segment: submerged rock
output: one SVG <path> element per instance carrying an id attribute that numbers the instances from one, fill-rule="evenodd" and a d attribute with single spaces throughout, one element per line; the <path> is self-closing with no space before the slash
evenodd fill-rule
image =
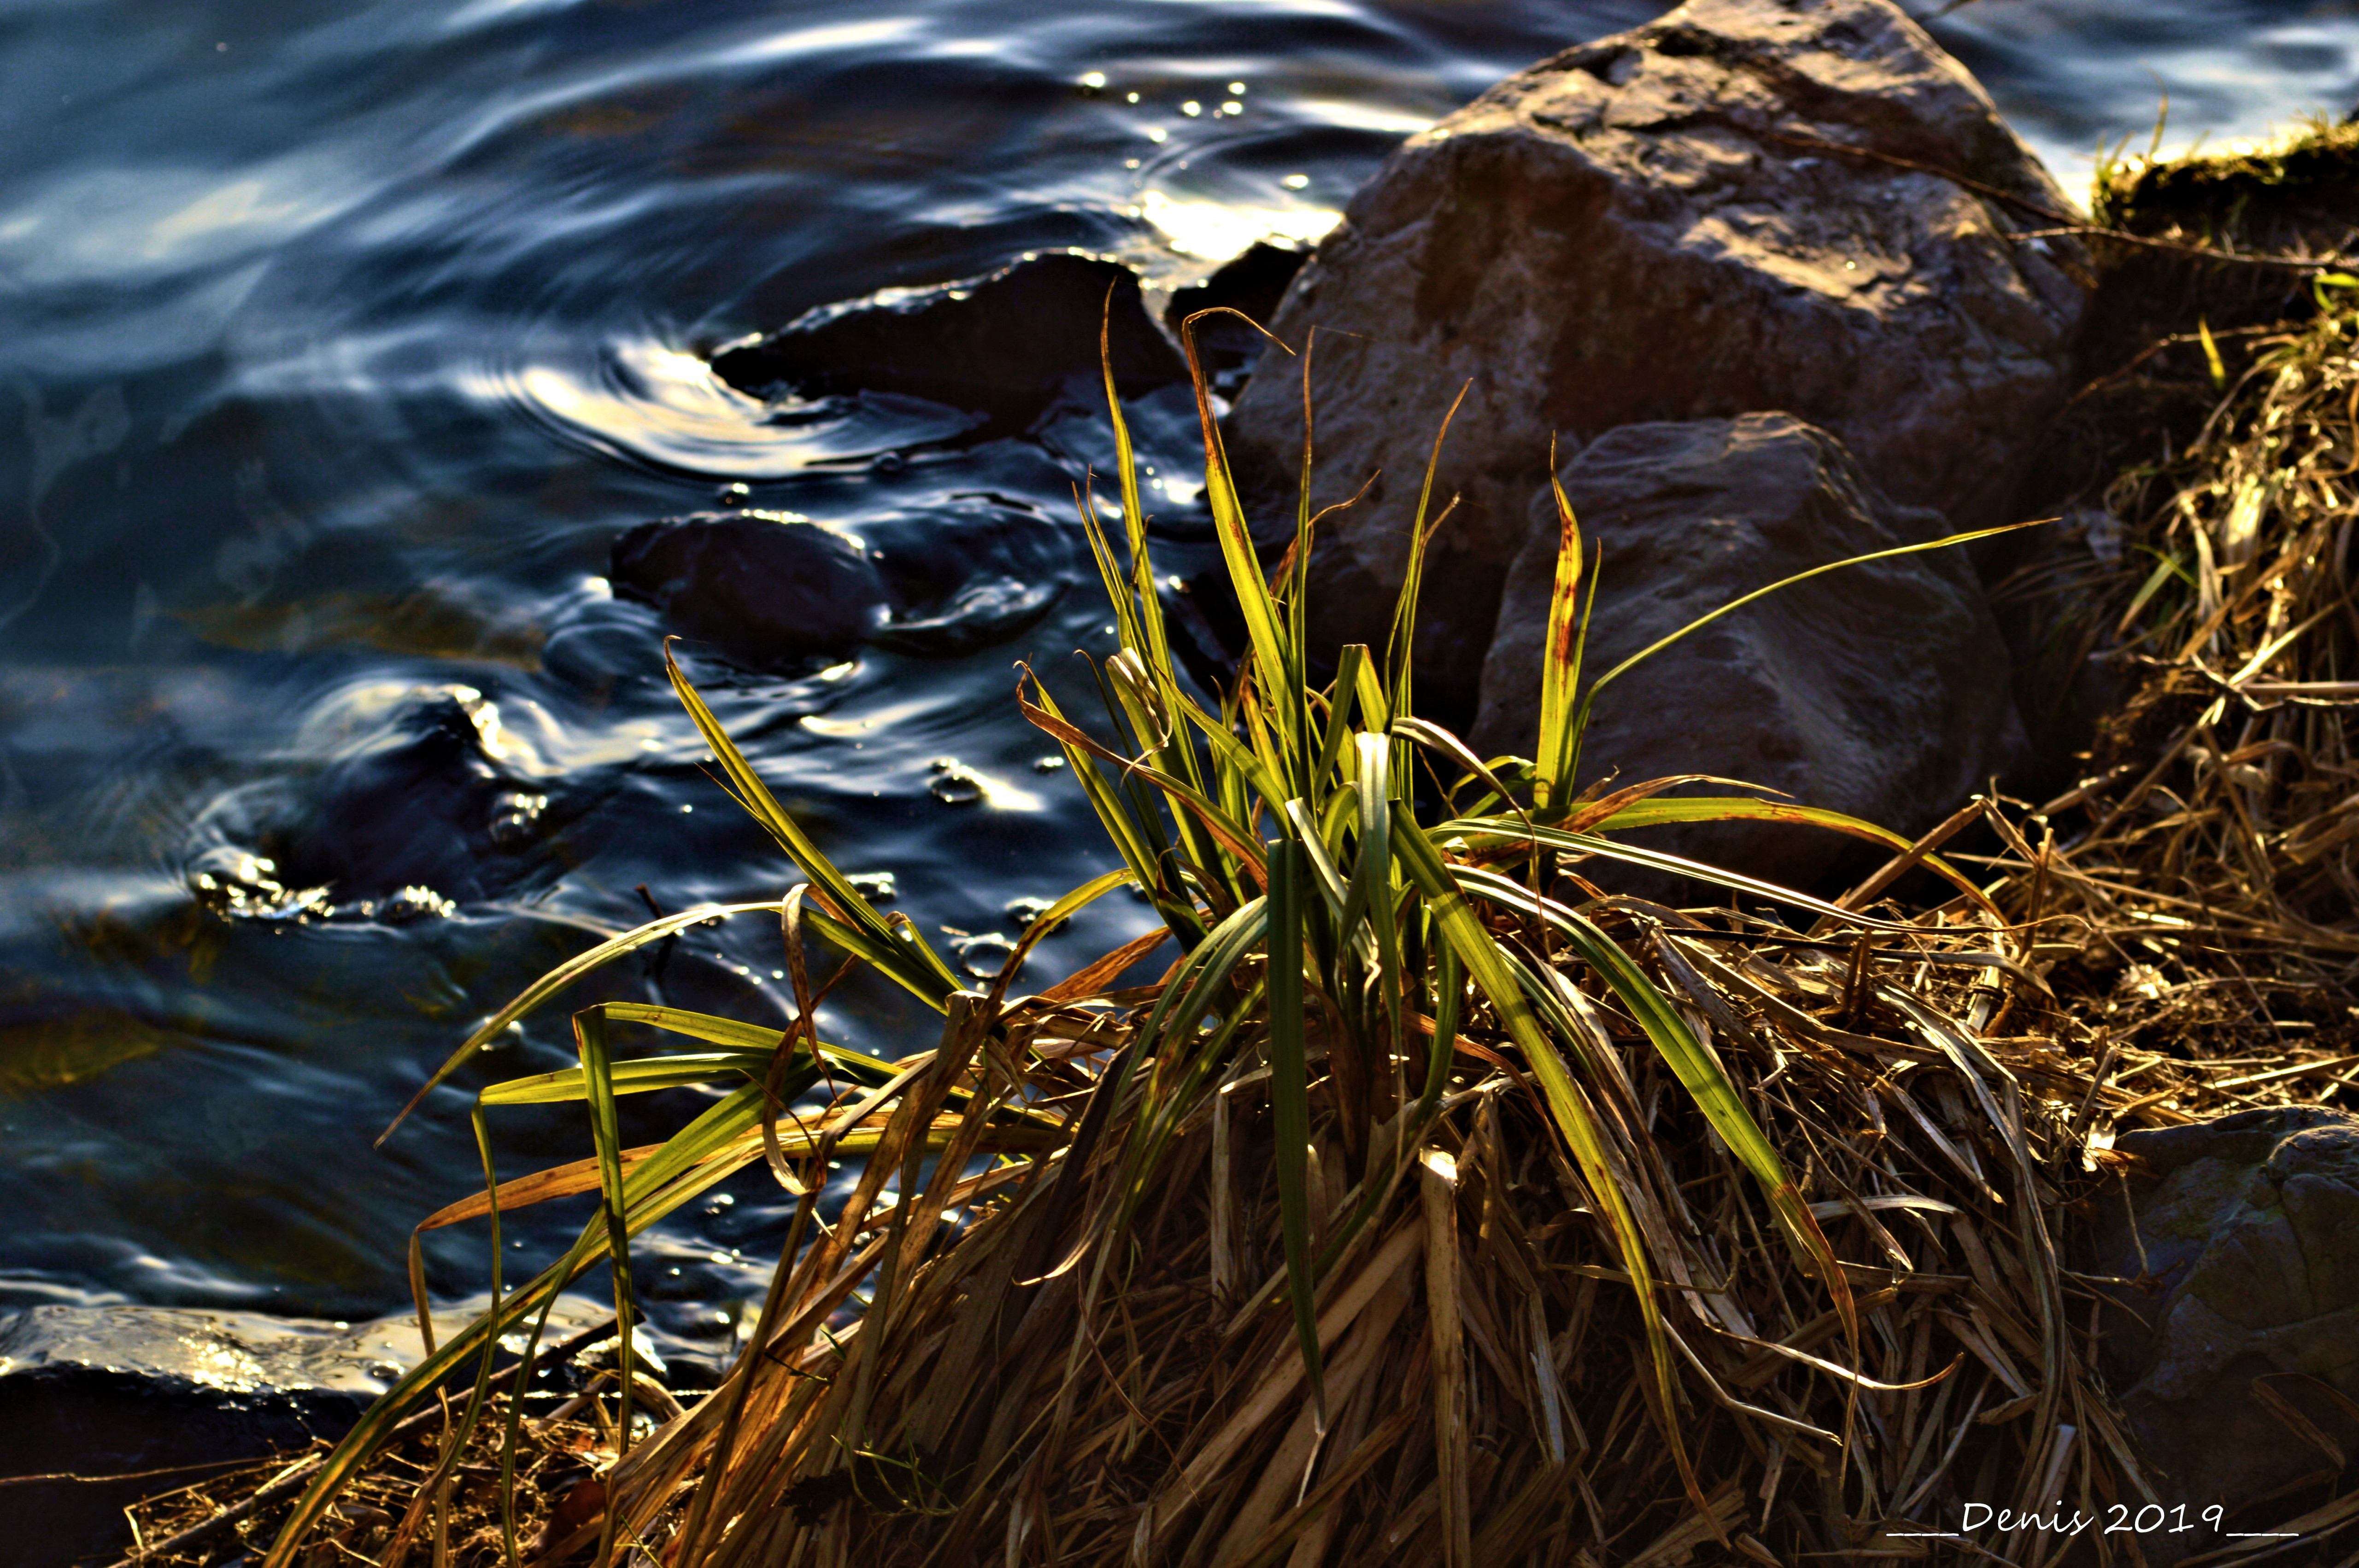
<path id="1" fill-rule="evenodd" d="M 1225 307 L 1266 326 L 1276 312 L 1288 285 L 1309 257 L 1307 249 L 1257 241 L 1198 283 L 1174 291 L 1165 308 L 1164 322 L 1178 339 L 1190 314 Z M 1208 372 L 1218 373 L 1246 362 L 1262 350 L 1267 340 L 1232 316 L 1214 316 L 1197 325 L 1199 355 Z"/>
<path id="2" fill-rule="evenodd" d="M 1471 685 L 1554 436 L 1582 442 L 1622 424 L 1784 410 L 1835 433 L 1896 502 L 1937 508 L 1960 528 L 2003 519 L 2030 442 L 2060 403 L 2083 293 L 2073 243 L 2006 238 L 2068 203 L 1969 74 L 1887 0 L 1692 0 L 1652 25 L 1569 50 L 1510 79 L 1406 143 L 1363 189 L 1288 289 L 1272 329 L 1298 350 L 1320 329 L 1313 366 L 1321 504 L 1344 499 L 1377 473 L 1365 501 L 1329 521 L 1313 567 L 1321 640 L 1382 642 L 1434 432 L 1462 385 L 1470 388 L 1442 455 L 1434 503 L 1460 498 L 1428 568 L 1428 602 L 1451 606 L 1424 639 L 1435 681 Z M 1301 445 L 1299 364 L 1266 353 L 1233 412 L 1230 448 L 1248 491 L 1282 501 L 1256 515 L 1288 515 Z"/>
<path id="3" fill-rule="evenodd" d="M 2359 1400 L 2359 1118 L 2313 1106 L 2257 1109 L 2187 1126 L 2123 1134 L 2116 1149 L 2135 1157 L 2123 1187 L 2108 1184 L 2089 1200 L 2095 1211 L 2083 1240 L 2092 1274 L 2146 1282 L 2113 1288 L 2105 1319 L 2104 1364 L 2143 1453 L 2164 1475 L 2157 1483 L 2166 1503 L 2238 1508 L 2310 1476 L 2332 1476 L 2359 1442 L 2353 1400 Z M 2333 1454 L 2297 1429 L 2303 1422 L 2341 1452 Z"/>
<path id="4" fill-rule="evenodd" d="M 886 611 L 886 588 L 863 544 L 796 514 L 753 510 L 695 514 L 641 524 L 620 535 L 610 551 L 609 577 L 618 596 L 653 605 L 674 631 L 713 645 L 732 662 L 766 670 L 844 657 L 881 623 Z"/>
<path id="5" fill-rule="evenodd" d="M 1684 772 L 1743 779 L 1907 832 L 1929 826 L 2002 764 L 2010 716 L 2006 649 L 1971 565 L 1953 550 L 1901 557 L 1822 575 L 1725 616 L 1636 666 L 1602 693 L 1582 757 L 1584 777 L 1618 768 L 1623 784 Z M 1584 669 L 1590 678 L 1738 596 L 1826 561 L 1939 536 L 1940 515 L 1886 501 L 1830 434 L 1786 415 L 1748 415 L 1736 419 L 1627 425 L 1598 439 L 1561 471 L 1591 554 L 1603 553 Z M 1484 673 L 1473 742 L 1479 754 L 1533 754 L 1545 632 L 1558 556 L 1559 520 L 1546 491 L 1531 503 L 1525 541 L 1509 569 Z M 1845 838 L 1772 825 L 1701 825 L 1646 832 L 1637 840 L 1794 885 L 1810 886 L 1848 849 Z"/>
<path id="6" fill-rule="evenodd" d="M 699 514 L 643 524 L 618 538 L 611 553 L 610 576 L 618 595 L 656 606 L 669 627 L 711 646 L 728 661 L 753 669 L 782 669 L 849 657 L 864 643 L 929 656 L 957 656 L 1014 635 L 1038 620 L 1058 600 L 1072 576 L 1073 557 L 1065 532 L 1029 508 L 987 497 L 969 497 L 927 510 L 863 517 L 857 536 L 788 514 L 748 512 Z"/>
<path id="7" fill-rule="evenodd" d="M 987 276 L 918 289 L 897 289 L 810 311 L 781 330 L 716 354 L 715 373 L 742 391 L 765 397 L 785 391 L 809 399 L 872 390 L 917 396 L 990 416 L 986 433 L 1001 433 L 1030 424 L 1074 374 L 1095 375 L 1101 366 L 1100 336 L 1111 294 L 1110 351 L 1118 387 L 1127 395 L 1187 377 L 1183 360 L 1146 312 L 1136 275 L 1116 262 L 1073 253 L 1053 252 L 1029 254 Z"/>
<path id="8" fill-rule="evenodd" d="M 557 816 L 555 774 L 514 722 L 533 706 L 516 702 L 504 724 L 499 703 L 471 686 L 368 682 L 337 692 L 305 717 L 275 776 L 229 791 L 201 813 L 189 847 L 185 877 L 198 900 L 225 916 L 273 919 L 358 919 L 394 923 L 448 916 L 461 904 L 521 892 L 549 870 L 543 845 Z"/>

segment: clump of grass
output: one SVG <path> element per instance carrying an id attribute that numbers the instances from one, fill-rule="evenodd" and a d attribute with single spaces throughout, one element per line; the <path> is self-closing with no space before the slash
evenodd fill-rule
<path id="1" fill-rule="evenodd" d="M 1344 648 L 1332 683 L 1309 687 L 1302 593 L 1316 521 L 1303 503 L 1288 557 L 1264 577 L 1204 401 L 1208 495 L 1251 641 L 1232 687 L 1208 707 L 1178 675 L 1166 641 L 1128 438 L 1108 386 L 1123 471 L 1119 526 L 1086 518 L 1121 642 L 1099 673 L 1103 713 L 1083 723 L 1025 671 L 1017 700 L 1062 749 L 1123 862 L 1049 909 L 988 987 L 968 990 L 907 919 L 875 911 L 782 811 L 676 664 L 671 676 L 736 795 L 810 879 L 782 900 L 653 921 L 555 971 L 493 1018 L 440 1072 L 597 965 L 718 912 L 780 919 L 800 1022 L 786 1030 L 617 1002 L 575 1013 L 580 1066 L 483 1090 L 478 1108 L 574 1099 L 590 1112 L 592 1159 L 501 1184 L 484 1150 L 484 1190 L 426 1222 L 488 1221 L 529 1202 L 594 1192 L 601 1210 L 571 1249 L 421 1363 L 324 1461 L 277 1524 L 267 1568 L 307 1563 L 341 1496 L 385 1472 L 390 1435 L 440 1394 L 448 1422 L 381 1562 L 756 1563 L 1658 1563 L 1903 1550 L 1901 1533 L 1953 1527 L 1965 1500 L 2028 1509 L 2162 1501 L 2093 1370 L 2095 1294 L 2060 1264 L 2059 1231 L 2114 1122 L 2158 1114 L 2142 1087 L 2111 1083 L 2097 1038 L 2052 1010 L 2030 929 L 1934 850 L 1970 818 L 2008 819 L 1979 801 L 1921 842 L 1783 801 L 1665 796 L 1682 779 L 1577 788 L 1583 685 L 1583 549 L 1566 507 L 1537 759 L 1481 759 L 1414 713 L 1410 662 L 1430 481 L 1387 648 Z M 756 1161 L 799 1198 L 747 1348 L 712 1394 L 633 1433 L 651 1398 L 620 1333 L 594 1509 L 560 1530 L 518 1477 L 561 1439 L 526 1416 L 528 1374 L 495 1366 L 504 1337 L 536 1337 L 560 1292 L 603 1265 L 627 1331 L 630 1237 Z M 1824 901 L 1648 850 L 1634 831 L 1712 817 L 1772 819 L 1882 842 L 1892 860 L 1847 897 Z M 943 1016 L 938 1042 L 888 1062 L 821 1040 L 812 1021 L 828 987 L 853 965 L 876 968 Z M 1127 884 L 1147 895 L 1161 928 L 1036 995 L 1013 992 L 1033 945 L 1088 902 Z M 715 1081 L 734 1088 L 661 1146 L 621 1148 L 614 1096 Z M 1584 873 L 1614 860 L 1676 870 L 1728 892 L 1727 908 L 1680 910 L 1602 892 Z M 1910 914 L 1875 901 L 1918 870 L 1947 879 L 1948 901 Z M 615 1027 L 663 1031 L 709 1048 L 618 1059 Z M 832 1222 L 819 1205 L 828 1161 L 857 1151 L 866 1163 Z M 2020 1563 L 2057 1560 L 2053 1537 L 1989 1543 Z M 1120 983 L 1167 943 L 1177 957 L 1153 983 Z M 824 983 L 807 971 L 813 943 L 843 956 Z"/>
<path id="2" fill-rule="evenodd" d="M 2313 118 L 2273 140 L 2162 158 L 2152 146 L 2137 157 L 2101 156 L 2092 186 L 2093 226 L 2086 231 L 2098 273 L 2077 353 L 2084 384 L 2071 401 L 2085 423 L 2091 412 L 2106 451 L 2105 478 L 2121 466 L 2147 461 L 2156 448 L 2181 450 L 2204 401 L 2253 360 L 2250 340 L 2278 322 L 2310 314 L 2316 282 L 2359 265 L 2359 125 Z"/>
<path id="3" fill-rule="evenodd" d="M 2277 323 L 2246 339 L 2236 374 L 2223 374 L 2192 440 L 2125 471 L 2104 498 L 2124 526 L 2118 566 L 2087 575 L 2074 591 L 2102 616 L 2126 695 L 2098 732 L 2088 781 L 2043 808 L 1995 864 L 2012 890 L 2001 895 L 2018 919 L 2038 922 L 2080 1011 L 2125 1044 L 2140 1035 L 2170 1058 L 2147 1083 L 2191 1094 L 2206 1079 L 2249 1089 L 2251 1075 L 2284 1067 L 2328 1098 L 2352 1089 L 2352 1074 L 2300 1066 L 2359 1048 L 2351 1006 L 2359 1003 L 2359 818 L 2353 816 L 2348 709 L 2359 700 L 2359 621 L 2351 605 L 2353 533 L 2359 524 L 2359 431 L 2352 421 L 2359 387 L 2359 278 L 2329 273 L 2306 290 L 2305 319 Z"/>
<path id="4" fill-rule="evenodd" d="M 2359 220 L 2351 194 L 2353 171 L 2359 163 L 2359 124 L 2310 115 L 2283 135 L 2208 150 L 2201 146 L 2165 159 L 2151 147 L 2137 157 L 2102 157 L 2093 181 L 2091 207 L 2094 223 L 2143 235 L 2181 238 L 2234 253 L 2285 250 L 2300 238 L 2284 224 L 2288 214 L 2338 214 L 2346 227 Z M 2162 127 L 2158 121 L 2154 140 L 2158 145 Z"/>

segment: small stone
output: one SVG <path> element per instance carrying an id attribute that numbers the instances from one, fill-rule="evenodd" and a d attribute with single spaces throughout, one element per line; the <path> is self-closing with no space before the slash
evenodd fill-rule
<path id="1" fill-rule="evenodd" d="M 890 871 L 849 874 L 846 880 L 853 889 L 873 903 L 891 902 L 898 896 L 896 874 Z"/>
<path id="2" fill-rule="evenodd" d="M 504 849 L 515 849 L 528 844 L 537 837 L 539 819 L 549 800 L 545 794 L 511 790 L 495 798 L 486 830 L 494 845 Z"/>

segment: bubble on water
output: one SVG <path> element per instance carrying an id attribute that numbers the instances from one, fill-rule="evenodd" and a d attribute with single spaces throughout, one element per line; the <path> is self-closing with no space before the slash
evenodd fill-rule
<path id="1" fill-rule="evenodd" d="M 972 804 L 982 799 L 985 792 L 984 783 L 978 775 L 953 758 L 936 758 L 928 765 L 935 775 L 929 785 L 929 791 L 935 798 L 947 804 L 958 805 Z"/>
<path id="2" fill-rule="evenodd" d="M 1054 901 L 1044 897 L 1027 896 L 1014 899 L 1004 905 L 1004 913 L 1022 927 L 1028 927 L 1048 914 L 1054 904 Z"/>
<path id="3" fill-rule="evenodd" d="M 487 824 L 488 836 L 495 846 L 504 849 L 515 849 L 528 844 L 537 837 L 539 819 L 549 800 L 545 794 L 512 790 L 495 798 Z"/>
<path id="4" fill-rule="evenodd" d="M 985 934 L 958 939 L 952 945 L 961 961 L 961 966 L 969 976 L 978 979 L 990 979 L 998 975 L 1016 948 L 1016 944 L 1006 936 L 996 934 Z"/>
<path id="5" fill-rule="evenodd" d="M 458 912 L 456 903 L 430 888 L 415 884 L 400 888 L 377 904 L 375 916 L 384 923 L 397 924 L 427 919 L 454 917 Z"/>

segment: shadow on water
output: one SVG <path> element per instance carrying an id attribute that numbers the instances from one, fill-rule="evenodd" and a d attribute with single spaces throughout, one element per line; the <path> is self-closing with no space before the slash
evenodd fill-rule
<path id="1" fill-rule="evenodd" d="M 757 396 L 712 374 L 709 353 L 832 301 L 981 275 L 1027 251 L 1074 248 L 1118 259 L 1145 280 L 1148 312 L 1256 242 L 1310 243 L 1394 143 L 1532 58 L 1657 12 L 1646 0 L 1212 4 L 796 5 L 458 0 L 420 7 L 102 4 L 0 15 L 0 1303 L 122 1300 L 364 1316 L 401 1304 L 400 1247 L 410 1223 L 471 1183 L 471 1087 L 570 1060 L 561 1012 L 527 1022 L 379 1153 L 368 1141 L 472 1023 L 546 967 L 661 905 L 775 897 L 794 873 L 701 771 L 702 751 L 660 676 L 660 635 L 689 630 L 688 665 L 777 790 L 848 870 L 892 875 L 895 903 L 985 973 L 1033 909 L 1110 860 L 1009 698 L 1017 657 L 1083 697 L 1071 651 L 1106 645 L 1071 518 L 1073 488 L 1114 456 L 1086 386 L 1052 388 L 998 423 L 902 389 Z M 2094 0 L 1983 0 L 1938 24 L 2043 149 L 2063 161 L 2152 119 L 2150 63 L 2170 81 L 2179 123 L 2256 126 L 2293 108 L 2350 102 L 2359 22 L 2291 3 L 2115 6 Z M 879 597 L 850 643 L 815 657 L 753 658 L 647 583 L 608 581 L 617 539 L 655 519 L 787 514 L 858 543 Z M 676 1334 L 707 1333 L 756 1282 L 781 1196 L 756 1172 L 649 1239 L 649 1286 Z M 616 968 L 573 1000 L 634 996 L 783 1020 L 777 932 L 739 921 Z M 1150 393 L 1136 421 L 1170 571 L 1207 560 L 1187 398 Z M 897 1055 L 929 1033 L 896 993 L 854 983 L 822 1019 L 848 1043 Z M 507 1174 L 585 1152 L 578 1118 L 552 1111 L 500 1117 L 496 1154 Z M 1053 975 L 1144 927 L 1144 907 L 1114 899 L 1078 920 L 1035 960 Z M 429 1249 L 435 1288 L 456 1298 L 481 1287 L 481 1240 L 443 1231 Z M 582 1217 L 557 1206 L 517 1217 L 521 1257 L 543 1257 Z M 678 1119 L 678 1094 L 625 1102 L 642 1139 Z"/>

